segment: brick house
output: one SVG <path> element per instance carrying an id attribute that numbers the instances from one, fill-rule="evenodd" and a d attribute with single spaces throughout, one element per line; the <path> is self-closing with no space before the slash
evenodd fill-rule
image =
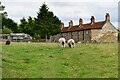
<path id="1" fill-rule="evenodd" d="M 91 16 L 90 23 L 83 24 L 83 21 L 80 17 L 79 21 L 79 25 L 73 25 L 73 21 L 72 20 L 69 22 L 69 26 L 68 27 L 64 27 L 64 23 L 61 23 L 61 33 L 53 36 L 51 36 L 51 41 L 59 41 L 57 40 L 61 37 L 63 37 L 67 40 L 71 38 L 72 38 L 76 41 L 74 42 L 92 42 L 96 41 L 101 42 L 116 42 L 117 40 L 118 31 L 117 30 L 110 21 L 110 17 L 109 13 L 106 13 L 105 18 L 105 20 L 103 21 L 96 22 L 94 16 Z"/>

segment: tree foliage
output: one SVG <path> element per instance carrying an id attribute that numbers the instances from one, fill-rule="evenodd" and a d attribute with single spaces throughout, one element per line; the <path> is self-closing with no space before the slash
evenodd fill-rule
<path id="1" fill-rule="evenodd" d="M 7 27 L 5 28 L 8 28 L 12 30 L 14 32 L 18 32 L 18 28 L 17 23 L 16 23 L 11 19 L 4 16 L 2 16 L 2 27 L 5 26 Z"/>
<path id="2" fill-rule="evenodd" d="M 25 29 L 27 25 L 27 22 L 25 18 L 24 17 L 20 20 L 19 31 L 22 32 L 27 33 L 27 30 Z"/>
<path id="3" fill-rule="evenodd" d="M 24 17 L 19 21 L 21 22 L 19 26 L 19 32 L 24 33 L 31 34 L 29 35 L 34 36 L 34 32 L 35 34 L 34 29 L 34 24 L 35 26 L 34 21 L 30 15 L 27 21 Z"/>
<path id="4" fill-rule="evenodd" d="M 4 26 L 3 25 L 2 34 L 8 34 L 13 33 L 11 32 L 13 31 L 8 28 Z"/>
<path id="5" fill-rule="evenodd" d="M 30 15 L 28 19 L 25 19 L 24 16 L 21 20 L 20 18 L 20 23 L 19 25 L 16 23 L 11 19 L 4 15 L 2 18 L 2 26 L 5 26 L 5 28 L 3 28 L 9 32 L 11 32 L 11 31 L 15 33 L 21 32 L 19 33 L 25 33 L 29 34 L 33 37 L 37 39 L 40 38 L 44 38 L 48 37 L 49 39 L 50 35 L 54 35 L 55 34 L 60 33 L 60 28 L 61 22 L 57 16 L 56 17 L 52 11 L 49 11 L 49 9 L 45 3 L 42 3 L 44 4 L 40 7 L 38 12 L 37 13 L 37 14 L 36 18 L 32 18 Z"/>
<path id="6" fill-rule="evenodd" d="M 54 35 L 55 34 L 60 33 L 60 28 L 61 22 L 58 18 L 58 17 L 54 15 L 52 11 L 49 11 L 49 9 L 45 3 L 39 8 L 39 10 L 37 14 L 37 18 L 35 18 L 36 27 L 35 25 L 35 27 L 37 34 L 39 34 L 41 38 L 45 38 L 46 36 L 49 37 L 50 35 Z"/>
<path id="7" fill-rule="evenodd" d="M 0 27 L 2 25 L 2 28 L 3 28 L 3 26 L 5 26 L 5 30 L 9 31 L 9 30 L 12 30 L 12 32 L 17 32 L 18 31 L 18 26 L 17 26 L 17 23 L 14 22 L 13 20 L 7 17 L 7 12 L 4 11 L 5 8 L 5 6 L 1 5 L 1 3 L 0 3 L 0 20 L 2 22 L 2 24 L 0 23 Z M 8 30 L 8 29 L 10 29 Z"/>

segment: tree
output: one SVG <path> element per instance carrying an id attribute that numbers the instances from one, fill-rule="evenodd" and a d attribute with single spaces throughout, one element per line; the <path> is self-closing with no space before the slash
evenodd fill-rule
<path id="1" fill-rule="evenodd" d="M 2 30 L 2 34 L 8 34 L 13 33 L 11 32 L 13 31 L 8 28 L 4 26 Z"/>
<path id="2" fill-rule="evenodd" d="M 58 18 L 58 17 L 54 15 L 52 11 L 48 11 L 49 9 L 45 3 L 39 8 L 39 10 L 37 14 L 37 18 L 35 18 L 35 22 L 36 26 L 35 24 L 35 29 L 37 33 L 38 34 L 39 34 L 41 38 L 49 38 L 51 34 L 52 35 L 59 33 L 60 33 L 60 28 L 61 22 Z"/>
<path id="3" fill-rule="evenodd" d="M 3 26 L 1 27 L 6 26 L 6 28 L 10 28 L 9 29 L 13 31 L 11 32 L 17 32 L 18 30 L 17 22 L 16 24 L 12 19 L 8 18 L 7 17 L 7 12 L 4 11 L 5 7 L 6 6 L 1 5 L 1 1 L 0 3 L 0 22 L 3 22 L 1 23 L 3 24 L 0 23 L 0 26 Z"/>
<path id="4" fill-rule="evenodd" d="M 35 34 L 34 30 L 33 26 L 34 28 L 34 21 L 30 15 L 27 21 L 24 17 L 19 21 L 21 22 L 19 26 L 19 32 L 24 33 L 26 33 L 32 36 L 34 36 L 34 32 Z"/>
<path id="5" fill-rule="evenodd" d="M 26 32 L 32 36 L 34 36 L 34 32 L 35 34 L 34 29 L 34 23 L 35 21 L 31 18 L 33 17 L 29 16 L 27 24 L 27 27 L 26 27 L 28 31 Z"/>
<path id="6" fill-rule="evenodd" d="M 5 26 L 10 29 L 14 32 L 18 32 L 18 28 L 17 23 L 16 23 L 11 19 L 4 16 L 2 16 L 2 27 Z"/>
<path id="7" fill-rule="evenodd" d="M 0 3 L 0 29 L 1 29 L 0 33 L 2 33 L 2 22 L 1 24 L 2 20 L 2 16 L 4 16 L 4 10 L 5 6 L 1 5 L 1 1 Z"/>
<path id="8" fill-rule="evenodd" d="M 4 11 L 5 7 L 6 6 L 1 5 L 1 1 L 0 3 L 0 15 L 3 16 L 7 16 L 7 12 Z"/>
<path id="9" fill-rule="evenodd" d="M 27 33 L 26 26 L 27 26 L 27 22 L 25 18 L 24 17 L 19 21 L 21 22 L 19 26 L 19 31 L 23 33 Z"/>

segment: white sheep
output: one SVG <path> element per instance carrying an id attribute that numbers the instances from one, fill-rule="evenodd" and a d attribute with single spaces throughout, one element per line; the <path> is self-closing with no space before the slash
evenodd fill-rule
<path id="1" fill-rule="evenodd" d="M 73 39 L 69 39 L 67 42 L 70 48 L 74 47 L 73 48 L 76 46 L 75 45 L 75 41 Z"/>
<path id="2" fill-rule="evenodd" d="M 65 47 L 65 38 L 60 38 L 59 41 L 61 45 L 61 47 Z"/>

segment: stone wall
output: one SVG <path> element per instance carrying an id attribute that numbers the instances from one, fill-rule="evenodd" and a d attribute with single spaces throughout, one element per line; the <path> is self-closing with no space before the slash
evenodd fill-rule
<path id="1" fill-rule="evenodd" d="M 74 31 L 76 32 L 72 32 L 72 39 L 73 39 L 76 41 L 74 42 L 78 42 L 79 38 L 78 35 L 79 37 L 78 31 Z"/>
<path id="2" fill-rule="evenodd" d="M 66 40 L 68 40 L 72 38 L 72 32 L 68 32 L 68 36 L 67 36 Z"/>
<path id="3" fill-rule="evenodd" d="M 101 29 L 94 29 L 92 30 L 91 31 L 91 40 L 93 41 L 95 36 L 97 36 Z"/>
<path id="4" fill-rule="evenodd" d="M 54 35 L 50 37 L 52 43 L 53 42 L 58 42 L 59 38 L 63 37 L 67 40 L 71 39 L 71 38 L 75 40 L 75 42 L 90 42 L 91 40 L 91 31 L 90 30 L 86 30 L 84 31 L 78 31 L 70 32 L 62 33 L 55 35 Z M 84 33 L 83 34 L 83 32 L 84 32 Z"/>
<path id="5" fill-rule="evenodd" d="M 79 35 L 78 33 L 79 37 L 78 40 L 79 42 L 83 42 L 84 38 L 83 39 L 84 35 L 83 37 L 83 31 L 79 31 Z"/>
<path id="6" fill-rule="evenodd" d="M 92 41 L 105 42 L 114 42 L 118 41 L 118 32 L 116 28 L 109 22 L 107 22 L 103 27 L 101 30 L 93 30 L 91 31 L 92 37 L 91 41 L 92 39 Z"/>
<path id="7" fill-rule="evenodd" d="M 84 42 L 91 42 L 91 30 L 84 30 Z"/>
<path id="8" fill-rule="evenodd" d="M 100 31 L 95 37 L 94 36 L 92 40 L 94 41 L 103 42 L 117 42 L 118 40 L 118 32 L 117 31 L 107 30 L 100 30 Z"/>

